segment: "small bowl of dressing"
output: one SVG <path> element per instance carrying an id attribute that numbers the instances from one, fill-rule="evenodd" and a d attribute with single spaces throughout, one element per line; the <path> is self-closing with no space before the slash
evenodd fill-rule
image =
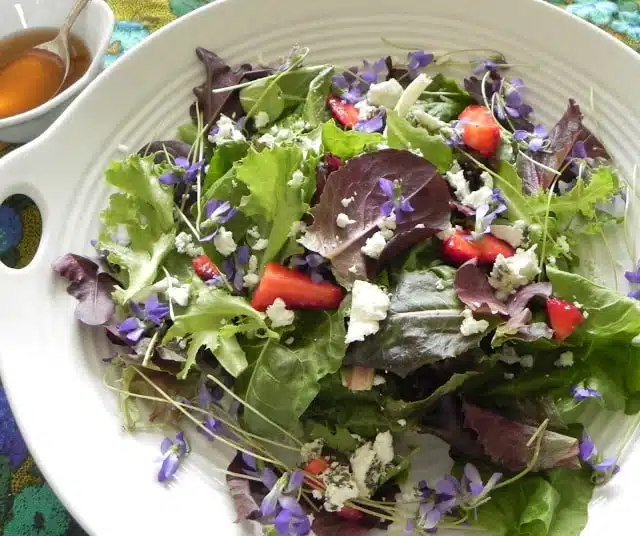
<path id="1" fill-rule="evenodd" d="M 54 38 L 73 5 L 73 0 L 59 0 L 43 2 L 39 0 L 19 0 L 15 2 L 0 2 L 0 85 L 11 90 L 0 91 L 0 142 L 25 143 L 37 137 L 49 127 L 72 101 L 102 70 L 103 58 L 109 45 L 115 19 L 112 11 L 103 0 L 91 0 L 73 26 L 69 42 L 71 61 L 69 74 L 61 89 L 57 91 L 60 74 L 56 70 L 56 66 L 45 61 L 39 61 L 36 54 L 27 61 L 14 62 L 35 47 Z"/>

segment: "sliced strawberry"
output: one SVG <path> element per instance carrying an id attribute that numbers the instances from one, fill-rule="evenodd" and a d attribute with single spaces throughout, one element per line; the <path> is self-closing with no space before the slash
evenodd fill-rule
<path id="1" fill-rule="evenodd" d="M 304 472 L 309 473 L 315 475 L 319 475 L 329 468 L 329 463 L 325 459 L 321 457 L 316 457 L 318 458 L 313 458 L 308 462 L 304 468 Z"/>
<path id="2" fill-rule="evenodd" d="M 470 105 L 462 111 L 458 118 L 462 123 L 463 133 L 462 137 L 464 144 L 484 156 L 488 157 L 494 154 L 500 142 L 500 128 L 498 123 L 489 109 L 483 106 L 477 105 Z"/>
<path id="3" fill-rule="evenodd" d="M 582 324 L 585 320 L 584 316 L 577 307 L 570 303 L 558 298 L 552 297 L 547 299 L 546 304 L 547 313 L 552 328 L 553 328 L 556 341 L 562 342 L 572 334 L 578 326 Z"/>
<path id="4" fill-rule="evenodd" d="M 333 96 L 329 96 L 327 102 L 333 117 L 343 126 L 350 129 L 354 127 L 359 117 L 359 110 L 353 105 L 343 101 L 337 97 Z"/>
<path id="5" fill-rule="evenodd" d="M 220 271 L 217 266 L 213 263 L 209 257 L 205 255 L 197 257 L 192 260 L 192 265 L 196 273 L 203 281 L 207 281 L 212 279 L 215 277 L 220 275 Z"/>
<path id="6" fill-rule="evenodd" d="M 282 299 L 289 309 L 318 309 L 325 310 L 338 308 L 343 298 L 343 292 L 341 288 L 328 282 L 314 283 L 309 276 L 297 271 L 286 268 L 275 262 L 271 262 L 266 265 L 262 279 L 253 295 L 251 304 L 257 311 L 264 311 L 278 298 Z"/>
<path id="7" fill-rule="evenodd" d="M 337 515 L 342 518 L 347 520 L 356 522 L 361 520 L 364 516 L 363 512 L 359 510 L 352 508 L 344 506 L 339 510 L 337 511 Z"/>
<path id="8" fill-rule="evenodd" d="M 500 253 L 504 258 L 512 257 L 515 253 L 514 249 L 507 243 L 490 234 L 487 234 L 478 239 L 473 242 L 476 248 L 479 252 L 479 262 L 482 264 L 492 264 Z"/>
<path id="9" fill-rule="evenodd" d="M 474 258 L 478 258 L 480 254 L 479 250 L 475 247 L 475 242 L 468 240 L 469 234 L 467 231 L 457 231 L 444 241 L 442 249 L 443 257 L 454 265 L 460 265 Z"/>

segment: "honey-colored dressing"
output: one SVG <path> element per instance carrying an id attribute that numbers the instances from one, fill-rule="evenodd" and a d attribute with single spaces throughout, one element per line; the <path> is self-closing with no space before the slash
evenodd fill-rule
<path id="1" fill-rule="evenodd" d="M 51 40 L 57 35 L 57 30 L 52 28 L 39 28 L 21 32 L 0 40 L 0 118 L 10 117 L 38 107 L 54 97 L 61 83 L 64 72 L 62 61 L 54 54 L 40 50 L 33 50 L 33 47 Z M 69 39 L 71 60 L 69 74 L 60 91 L 64 90 L 84 75 L 91 62 L 91 56 L 84 42 L 72 34 Z"/>

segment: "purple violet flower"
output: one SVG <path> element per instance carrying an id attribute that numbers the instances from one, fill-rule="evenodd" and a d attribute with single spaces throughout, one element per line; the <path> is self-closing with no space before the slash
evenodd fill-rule
<path id="1" fill-rule="evenodd" d="M 367 133 L 382 132 L 384 129 L 384 118 L 385 116 L 384 111 L 380 111 L 377 115 L 369 119 L 361 120 L 356 123 L 354 127 L 354 130 Z"/>
<path id="2" fill-rule="evenodd" d="M 475 74 L 480 74 L 486 71 L 497 71 L 498 67 L 497 63 L 491 59 L 486 59 L 482 60 L 473 60 L 471 64 L 477 64 L 472 71 Z"/>
<path id="3" fill-rule="evenodd" d="M 402 221 L 404 215 L 414 212 L 414 209 L 411 205 L 408 199 L 401 195 L 401 186 L 399 182 L 390 180 L 385 178 L 379 178 L 377 184 L 380 189 L 388 199 L 388 200 L 381 205 L 380 210 L 382 215 L 386 217 L 390 216 L 392 212 L 395 213 L 396 219 L 398 222 Z"/>
<path id="4" fill-rule="evenodd" d="M 278 534 L 284 536 L 305 536 L 311 533 L 311 521 L 297 501 L 291 497 L 282 497 L 280 500 L 280 505 L 282 509 L 276 517 L 274 522 L 274 526 Z"/>
<path id="5" fill-rule="evenodd" d="M 204 160 L 190 164 L 189 160 L 182 157 L 175 158 L 174 170 L 161 175 L 158 180 L 162 183 L 168 185 L 173 185 L 182 181 L 186 183 L 192 182 L 197 178 L 197 173 L 204 168 L 205 162 Z"/>
<path id="6" fill-rule="evenodd" d="M 602 399 L 601 393 L 595 389 L 589 388 L 582 385 L 575 385 L 570 388 L 570 390 L 575 401 L 580 402 L 589 398 L 595 398 Z"/>
<path id="7" fill-rule="evenodd" d="M 222 270 L 227 280 L 233 285 L 237 292 L 242 292 L 244 287 L 244 277 L 246 274 L 251 255 L 250 249 L 245 245 L 237 248 L 234 254 L 227 257 L 222 264 Z"/>
<path id="8" fill-rule="evenodd" d="M 535 126 L 533 133 L 523 130 L 516 130 L 514 133 L 514 138 L 518 141 L 527 141 L 528 149 L 532 152 L 536 152 L 542 149 L 548 137 L 548 132 L 542 124 Z"/>
<path id="9" fill-rule="evenodd" d="M 467 463 L 464 468 L 464 473 L 461 482 L 462 487 L 466 489 L 473 499 L 477 500 L 484 497 L 495 487 L 502 477 L 502 473 L 493 473 L 485 485 L 483 483 L 481 477 L 477 468 L 472 463 Z"/>
<path id="10" fill-rule="evenodd" d="M 178 469 L 182 459 L 188 452 L 188 446 L 184 437 L 184 432 L 179 432 L 176 436 L 174 441 L 169 438 L 165 438 L 161 445 L 161 452 L 163 456 L 162 464 L 158 476 L 158 481 L 165 482 L 172 479 Z"/>
<path id="11" fill-rule="evenodd" d="M 135 344 L 140 340 L 144 332 L 145 328 L 144 324 L 136 317 L 129 317 L 121 323 L 116 326 L 120 333 L 128 341 Z"/>
<path id="12" fill-rule="evenodd" d="M 327 275 L 328 271 L 327 259 L 316 253 L 310 253 L 305 256 L 297 255 L 292 256 L 289 261 L 290 267 L 298 269 L 308 274 L 314 283 L 319 283 L 325 280 L 325 275 Z"/>
<path id="13" fill-rule="evenodd" d="M 572 158 L 583 159 L 589 158 L 585 146 L 584 141 L 579 140 L 574 143 L 572 149 L 571 154 Z"/>
<path id="14" fill-rule="evenodd" d="M 434 55 L 430 53 L 427 53 L 423 50 L 418 50 L 414 52 L 409 52 L 407 56 L 407 67 L 411 78 L 415 78 L 419 73 L 420 69 L 421 69 L 431 64 L 434 60 Z"/>
<path id="15" fill-rule="evenodd" d="M 579 444 L 579 452 L 580 458 L 591 466 L 596 471 L 604 472 L 608 473 L 612 476 L 618 473 L 620 469 L 615 458 L 610 458 L 602 459 L 592 439 L 585 431 Z"/>
<path id="16" fill-rule="evenodd" d="M 449 135 L 444 142 L 451 147 L 460 147 L 464 145 L 463 139 L 464 129 L 464 125 L 469 122 L 469 119 L 463 119 L 461 120 L 454 120 L 449 123 L 451 129 Z"/>
<path id="17" fill-rule="evenodd" d="M 226 223 L 236 214 L 237 210 L 231 207 L 230 201 L 210 200 L 205 204 L 205 214 L 207 219 L 222 224 Z"/>
<path id="18" fill-rule="evenodd" d="M 270 517 L 276 514 L 279 504 L 281 508 L 288 509 L 294 507 L 289 499 L 296 501 L 287 495 L 292 493 L 300 488 L 304 480 L 304 473 L 297 471 L 291 474 L 285 472 L 271 487 L 270 491 L 264 498 L 260 507 L 260 512 L 263 517 Z"/>
<path id="19" fill-rule="evenodd" d="M 198 432 L 204 435 L 208 440 L 213 442 L 217 438 L 214 436 L 220 435 L 224 424 L 208 414 L 202 424 L 209 432 L 206 431 L 199 427 L 198 428 Z"/>
<path id="20" fill-rule="evenodd" d="M 640 264 L 639 262 L 638 267 L 635 271 L 626 271 L 624 275 L 625 278 L 631 283 L 636 284 L 640 284 Z"/>
<path id="21" fill-rule="evenodd" d="M 378 60 L 372 63 L 366 60 L 363 61 L 363 68 L 359 76 L 367 83 L 361 81 L 360 88 L 363 91 L 367 90 L 369 85 L 383 81 L 387 78 L 388 70 L 385 57 Z"/>
<path id="22" fill-rule="evenodd" d="M 163 319 L 169 315 L 170 309 L 168 305 L 160 302 L 156 294 L 147 299 L 144 305 L 144 311 L 145 319 L 150 321 L 158 326 L 162 326 Z"/>

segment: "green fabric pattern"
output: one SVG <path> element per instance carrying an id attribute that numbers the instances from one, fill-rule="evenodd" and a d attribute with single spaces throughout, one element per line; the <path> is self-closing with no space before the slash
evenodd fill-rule
<path id="1" fill-rule="evenodd" d="M 0 534 L 7 536 L 82 536 L 87 534 L 67 512 L 44 479 L 29 454 L 10 410 L 3 387 L 0 382 Z M 213 0 L 108 0 L 117 16 L 113 39 L 105 63 L 109 65 L 157 29 Z M 0 261 L 12 267 L 18 268 L 26 266 L 34 255 L 38 245 L 42 224 L 39 212 L 28 198 L 18 195 L 3 201 L 0 207 Z M 640 0 L 547 0 L 604 29 L 636 50 L 640 50 Z M 14 147 L 0 142 L 0 158 Z"/>

